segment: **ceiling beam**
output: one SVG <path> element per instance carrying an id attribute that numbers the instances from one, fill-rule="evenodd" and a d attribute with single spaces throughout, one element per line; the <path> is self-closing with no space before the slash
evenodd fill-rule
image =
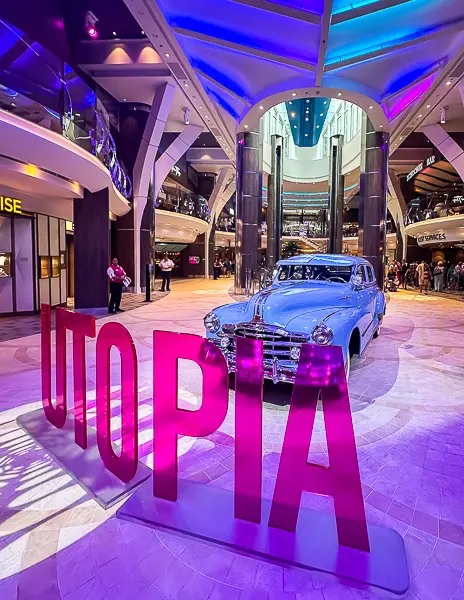
<path id="1" fill-rule="evenodd" d="M 378 0 L 362 6 L 355 7 L 335 13 L 332 16 L 331 24 L 334 25 L 377 12 L 396 6 L 410 2 L 413 0 Z"/>
<path id="2" fill-rule="evenodd" d="M 224 85 L 220 83 L 212 77 L 206 74 L 198 68 L 194 67 L 195 72 L 200 76 L 205 79 L 216 87 L 222 90 L 232 97 L 240 102 L 245 105 L 249 107 L 251 106 L 251 101 L 243 95 L 242 96 L 234 92 L 230 89 Z"/>
<path id="3" fill-rule="evenodd" d="M 174 32 L 179 35 L 206 42 L 252 56 L 258 57 L 268 61 L 306 71 L 314 72 L 317 68 L 314 64 L 302 61 L 278 54 L 273 53 L 262 50 L 237 43 L 228 41 L 205 34 L 177 27 L 173 27 Z"/>
<path id="4" fill-rule="evenodd" d="M 323 74 L 324 74 L 324 66 L 328 43 L 328 38 L 331 20 L 332 8 L 333 0 L 324 0 L 324 9 L 321 26 L 320 39 L 315 85 L 317 86 L 321 86 Z"/>
<path id="5" fill-rule="evenodd" d="M 344 59 L 343 56 L 325 66 L 325 71 L 328 72 L 340 69 L 394 53 L 405 48 L 417 45 L 422 44 L 442 35 L 450 33 L 454 31 L 462 31 L 464 23 L 464 19 L 445 24 L 441 27 L 423 31 L 420 35 L 413 37 L 415 38 L 408 37 L 395 40 L 390 43 L 377 46 L 361 55 L 353 56 Z"/>
<path id="6" fill-rule="evenodd" d="M 321 15 L 309 11 L 303 10 L 273 1 L 265 0 L 231 0 L 234 2 L 242 4 L 266 11 L 270 12 L 301 21 L 317 25 L 321 25 Z"/>

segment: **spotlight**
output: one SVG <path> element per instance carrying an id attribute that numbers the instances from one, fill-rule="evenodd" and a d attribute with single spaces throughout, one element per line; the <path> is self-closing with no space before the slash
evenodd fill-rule
<path id="1" fill-rule="evenodd" d="M 190 120 L 189 116 L 190 114 L 190 110 L 188 107 L 184 107 L 182 108 L 183 114 L 184 125 L 188 125 L 190 124 Z"/>
<path id="2" fill-rule="evenodd" d="M 296 115 L 296 113 L 294 112 L 293 113 L 292 111 L 291 116 L 293 119 Z"/>
<path id="3" fill-rule="evenodd" d="M 445 124 L 446 123 L 447 113 L 448 107 L 446 106 L 447 107 L 442 107 L 440 114 L 440 122 L 441 124 Z"/>
<path id="4" fill-rule="evenodd" d="M 261 110 L 265 109 L 264 108 L 264 106 L 260 105 L 259 108 Z"/>
<path id="5" fill-rule="evenodd" d="M 294 97 L 297 95 L 294 91 L 292 94 L 293 98 Z"/>
<path id="6" fill-rule="evenodd" d="M 85 27 L 87 32 L 90 37 L 94 39 L 98 37 L 98 33 L 96 27 L 96 23 L 98 22 L 98 18 L 95 16 L 93 12 L 89 11 L 88 10 L 85 14 Z"/>

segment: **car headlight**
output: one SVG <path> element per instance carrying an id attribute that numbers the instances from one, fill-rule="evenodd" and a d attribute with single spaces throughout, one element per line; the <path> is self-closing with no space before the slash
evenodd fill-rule
<path id="1" fill-rule="evenodd" d="M 220 328 L 220 322 L 218 318 L 214 312 L 209 312 L 204 318 L 204 323 L 205 327 L 208 331 L 212 333 L 216 333 Z"/>
<path id="2" fill-rule="evenodd" d="M 311 337 L 314 342 L 319 345 L 329 345 L 332 341 L 334 336 L 332 330 L 327 326 L 323 324 L 319 324 L 312 330 Z"/>

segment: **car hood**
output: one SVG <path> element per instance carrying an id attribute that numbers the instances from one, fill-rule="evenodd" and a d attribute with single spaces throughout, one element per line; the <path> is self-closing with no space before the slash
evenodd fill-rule
<path id="1" fill-rule="evenodd" d="M 313 281 L 311 282 L 292 282 L 281 284 L 276 284 L 260 292 L 250 299 L 246 311 L 247 320 L 253 319 L 257 303 L 262 303 L 262 318 L 265 323 L 275 325 L 286 326 L 289 322 L 303 313 L 317 312 L 319 318 L 325 309 L 329 313 L 353 306 L 354 297 L 353 290 L 349 284 L 341 284 L 326 282 Z"/>

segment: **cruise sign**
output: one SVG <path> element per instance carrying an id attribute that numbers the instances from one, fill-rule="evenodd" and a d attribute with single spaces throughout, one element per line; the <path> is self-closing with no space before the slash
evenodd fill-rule
<path id="1" fill-rule="evenodd" d="M 436 162 L 436 158 L 434 154 L 422 162 L 418 165 L 407 175 L 406 180 L 409 181 L 414 177 L 421 172 L 426 168 L 430 166 Z"/>
<path id="2" fill-rule="evenodd" d="M 21 200 L 12 198 L 7 196 L 0 195 L 0 212 L 13 213 L 18 214 L 22 214 L 21 207 Z"/>

